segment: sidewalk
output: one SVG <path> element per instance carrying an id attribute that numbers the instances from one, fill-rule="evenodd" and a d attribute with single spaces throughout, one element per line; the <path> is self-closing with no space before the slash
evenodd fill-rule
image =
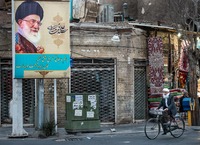
<path id="1" fill-rule="evenodd" d="M 92 136 L 104 135 L 121 134 L 139 133 L 144 133 L 144 122 L 140 122 L 138 123 L 127 124 L 111 125 L 101 125 L 101 132 L 91 133 L 85 133 L 69 134 L 66 132 L 64 128 L 58 128 L 58 132 L 57 135 L 49 137 L 46 139 L 50 138 L 51 139 L 60 139 L 70 137 L 79 136 L 94 137 Z M 0 127 L 0 140 L 4 139 L 13 139 L 8 137 L 12 132 L 12 127 Z M 24 129 L 28 132 L 29 136 L 26 138 L 35 139 L 41 139 L 39 138 L 38 137 L 38 131 L 34 130 L 36 129 L 32 127 L 25 127 Z M 187 130 L 194 131 L 200 131 L 200 126 L 187 126 L 186 124 L 186 132 Z"/>
<path id="2" fill-rule="evenodd" d="M 118 134 L 135 133 L 144 132 L 144 122 L 138 122 L 140 123 L 126 124 L 115 125 L 111 124 L 101 124 L 101 132 L 87 133 L 86 133 L 68 134 L 65 130 L 65 128 L 58 128 L 58 132 L 57 135 L 49 137 L 47 138 L 64 138 L 78 135 L 79 136 L 94 136 L 99 135 L 114 134 Z M 0 140 L 3 139 L 13 139 L 8 137 L 12 134 L 12 127 L 10 126 L 6 127 L 0 127 Z M 39 132 L 34 129 L 36 128 L 30 127 L 24 127 L 25 131 L 28 132 L 29 135 L 28 138 L 32 138 L 39 139 L 38 136 Z"/>

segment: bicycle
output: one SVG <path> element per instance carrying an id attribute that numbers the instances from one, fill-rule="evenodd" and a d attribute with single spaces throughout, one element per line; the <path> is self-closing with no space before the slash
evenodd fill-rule
<path id="1" fill-rule="evenodd" d="M 170 116 L 169 123 L 163 123 L 161 118 L 162 118 L 163 114 L 162 116 L 162 111 L 158 110 L 156 110 L 156 118 L 151 118 L 146 121 L 144 129 L 145 134 L 147 138 L 151 140 L 156 139 L 159 134 L 160 134 L 161 126 L 162 125 L 166 125 L 168 130 L 170 133 L 174 138 L 178 138 L 182 136 L 184 132 L 185 128 L 185 123 L 183 119 L 179 116 L 174 116 L 176 117 Z"/>

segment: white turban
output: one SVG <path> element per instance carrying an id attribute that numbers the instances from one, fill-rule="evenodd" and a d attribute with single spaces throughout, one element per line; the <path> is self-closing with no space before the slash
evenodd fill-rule
<path id="1" fill-rule="evenodd" d="M 164 92 L 170 92 L 168 88 L 164 88 L 163 91 Z"/>

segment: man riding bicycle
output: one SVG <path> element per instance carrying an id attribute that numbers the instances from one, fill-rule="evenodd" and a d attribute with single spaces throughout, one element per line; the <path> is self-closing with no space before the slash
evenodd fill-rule
<path id="1" fill-rule="evenodd" d="M 161 109 L 159 108 L 163 107 L 163 115 L 162 120 L 163 124 L 162 122 L 162 126 L 164 133 L 161 135 L 166 135 L 168 132 L 167 127 L 167 123 L 169 120 L 168 116 L 170 115 L 171 116 L 175 116 L 177 112 L 176 107 L 174 100 L 174 98 L 170 93 L 169 89 L 165 88 L 163 90 L 163 97 L 157 109 Z"/>

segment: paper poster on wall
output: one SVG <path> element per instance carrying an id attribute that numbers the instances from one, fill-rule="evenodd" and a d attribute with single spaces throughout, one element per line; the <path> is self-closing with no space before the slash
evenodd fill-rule
<path id="1" fill-rule="evenodd" d="M 75 102 L 77 102 L 79 106 L 79 108 L 83 108 L 83 95 L 75 95 Z"/>
<path id="2" fill-rule="evenodd" d="M 73 110 L 79 109 L 79 103 L 75 101 L 73 103 Z"/>
<path id="3" fill-rule="evenodd" d="M 83 101 L 74 101 L 73 103 L 73 107 L 74 111 L 75 109 L 79 109 L 83 108 Z"/>
<path id="4" fill-rule="evenodd" d="M 79 109 L 75 110 L 75 112 L 74 116 L 82 116 L 82 110 L 77 110 Z"/>
<path id="5" fill-rule="evenodd" d="M 87 118 L 94 118 L 94 112 L 92 111 L 87 111 Z"/>
<path id="6" fill-rule="evenodd" d="M 75 95 L 75 101 L 80 102 L 78 101 L 83 101 L 83 95 Z"/>
<path id="7" fill-rule="evenodd" d="M 96 103 L 97 105 L 96 95 L 88 95 L 88 100 L 90 103 L 90 107 L 94 109 L 96 109 L 97 108 Z"/>
<path id="8" fill-rule="evenodd" d="M 71 102 L 71 96 L 66 96 L 66 102 Z"/>
<path id="9" fill-rule="evenodd" d="M 92 102 L 96 102 L 96 95 L 88 95 L 88 101 Z"/>
<path id="10" fill-rule="evenodd" d="M 98 108 L 96 106 L 97 102 L 95 101 L 96 102 L 91 102 L 91 103 L 90 107 L 94 109 Z"/>

